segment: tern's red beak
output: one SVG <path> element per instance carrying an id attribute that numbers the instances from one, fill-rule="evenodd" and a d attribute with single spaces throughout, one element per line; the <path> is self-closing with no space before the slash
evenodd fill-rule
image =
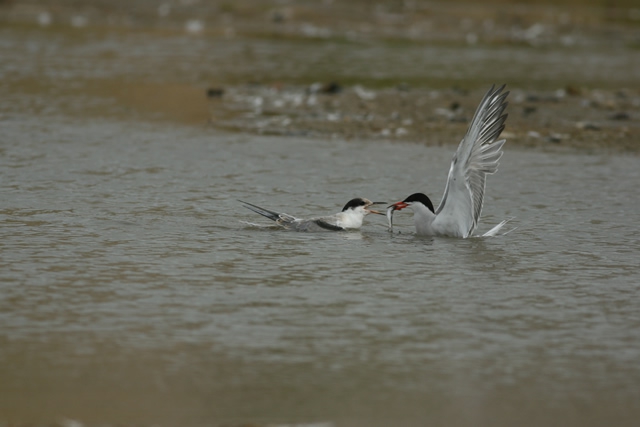
<path id="1" fill-rule="evenodd" d="M 409 206 L 410 205 L 402 201 L 398 201 L 400 202 L 395 203 L 389 206 L 393 206 L 395 211 L 396 210 L 399 211 Z"/>

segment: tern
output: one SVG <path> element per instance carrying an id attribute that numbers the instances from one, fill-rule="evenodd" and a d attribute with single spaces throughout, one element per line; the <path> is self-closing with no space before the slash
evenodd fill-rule
<path id="1" fill-rule="evenodd" d="M 383 215 L 385 214 L 369 207 L 373 205 L 386 204 L 386 202 L 372 202 L 365 198 L 354 198 L 345 205 L 341 212 L 332 215 L 303 219 L 297 218 L 288 214 L 271 211 L 247 202 L 239 200 L 247 208 L 274 221 L 280 226 L 286 229 L 305 232 L 320 231 L 342 231 L 350 229 L 359 229 L 363 223 L 364 217 L 370 213 Z"/>
<path id="2" fill-rule="evenodd" d="M 507 116 L 504 112 L 508 104 L 505 100 L 510 92 L 503 92 L 505 85 L 496 89 L 494 84 L 488 91 L 478 106 L 467 132 L 457 148 L 452 160 L 444 193 L 440 204 L 436 210 L 428 196 L 422 193 L 415 193 L 402 200 L 387 207 L 387 216 L 391 230 L 393 212 L 409 207 L 413 209 L 416 232 L 418 236 L 445 236 L 465 238 L 472 236 L 480 218 L 485 188 L 486 176 L 495 173 L 503 153 L 502 148 L 506 140 L 498 139 L 505 126 Z M 482 236 L 494 236 L 507 223 L 505 219 Z"/>

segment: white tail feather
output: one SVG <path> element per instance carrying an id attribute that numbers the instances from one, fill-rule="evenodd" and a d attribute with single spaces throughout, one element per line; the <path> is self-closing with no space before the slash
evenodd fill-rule
<path id="1" fill-rule="evenodd" d="M 498 233 L 504 226 L 505 225 L 513 219 L 514 218 L 511 218 L 504 220 L 482 235 L 481 237 L 494 237 L 499 234 Z M 512 228 L 514 229 L 509 230 L 504 233 L 501 235 L 505 235 L 515 230 L 517 228 Z"/>

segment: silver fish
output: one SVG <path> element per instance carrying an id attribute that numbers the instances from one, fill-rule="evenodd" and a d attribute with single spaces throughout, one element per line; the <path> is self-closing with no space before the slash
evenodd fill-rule
<path id="1" fill-rule="evenodd" d="M 388 231 L 393 231 L 393 214 L 396 209 L 396 207 L 392 205 L 386 209 L 386 215 L 388 222 Z"/>

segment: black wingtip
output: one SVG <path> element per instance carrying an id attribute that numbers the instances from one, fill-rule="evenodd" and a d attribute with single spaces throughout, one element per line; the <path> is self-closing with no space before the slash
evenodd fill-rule
<path id="1" fill-rule="evenodd" d="M 237 199 L 239 201 L 244 204 L 244 207 L 252 211 L 272 220 L 276 221 L 280 218 L 280 214 L 276 212 L 263 208 L 254 204 Z"/>

